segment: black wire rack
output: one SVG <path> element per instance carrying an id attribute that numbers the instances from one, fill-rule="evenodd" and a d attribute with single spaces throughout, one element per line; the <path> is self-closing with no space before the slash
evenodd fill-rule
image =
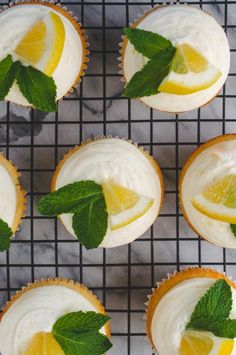
<path id="1" fill-rule="evenodd" d="M 82 0 L 80 1 L 65 1 L 61 4 L 71 10 L 83 25 L 90 43 L 90 60 L 86 75 L 77 90 L 58 104 L 58 113 L 46 115 L 40 112 L 18 107 L 4 102 L 0 103 L 0 148 L 16 164 L 22 175 L 21 181 L 27 192 L 27 212 L 20 230 L 13 242 L 10 251 L 0 255 L 0 300 L 2 307 L 16 290 L 27 283 L 43 277 L 65 277 L 82 282 L 94 291 L 103 302 L 112 319 L 111 323 L 114 347 L 109 353 L 115 355 L 146 355 L 153 354 L 145 336 L 145 324 L 143 319 L 147 295 L 151 293 L 151 288 L 169 272 L 193 265 L 214 267 L 236 277 L 236 266 L 235 251 L 215 247 L 200 239 L 188 227 L 179 208 L 178 195 L 178 179 L 181 168 L 187 157 L 195 148 L 208 139 L 219 134 L 236 131 L 236 61 L 234 57 L 236 50 L 236 1 L 188 1 L 189 4 L 200 7 L 213 15 L 227 32 L 231 48 L 231 70 L 224 88 L 210 105 L 188 113 L 177 115 L 165 114 L 148 108 L 138 101 L 126 99 L 122 95 L 123 87 L 118 70 L 119 43 L 122 33 L 122 28 L 134 20 L 149 7 L 162 3 L 154 1 L 112 0 L 108 1 L 102 0 L 92 1 Z M 38 214 L 36 206 L 40 197 L 49 192 L 52 173 L 63 154 L 76 144 L 93 136 L 110 134 L 131 139 L 147 149 L 158 161 L 163 171 L 166 189 L 165 201 L 158 219 L 150 230 L 130 245 L 108 250 L 102 249 L 88 251 L 72 238 L 57 219 L 43 217 Z"/>

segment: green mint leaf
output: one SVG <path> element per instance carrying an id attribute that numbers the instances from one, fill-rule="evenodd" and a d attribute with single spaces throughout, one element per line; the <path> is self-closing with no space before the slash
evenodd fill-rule
<path id="1" fill-rule="evenodd" d="M 24 66 L 20 63 L 20 67 L 16 74 L 17 83 L 22 93 L 28 101 L 33 107 L 46 112 L 54 112 L 57 110 L 56 99 L 56 86 L 54 81 L 52 77 L 49 77 L 40 71 L 35 68 L 31 66 Z"/>
<path id="2" fill-rule="evenodd" d="M 198 330 L 213 331 L 213 325 L 219 322 L 226 320 L 229 316 L 232 306 L 232 293 L 231 288 L 228 284 L 224 279 L 221 279 L 216 281 L 212 287 L 207 291 L 199 301 L 196 306 L 192 314 L 189 322 L 186 327 L 186 329 L 193 329 Z"/>
<path id="3" fill-rule="evenodd" d="M 218 322 L 212 324 L 210 330 L 213 334 L 219 337 L 223 337 L 232 339 L 236 337 L 236 319 L 232 320 L 231 319 L 228 319 Z"/>
<path id="4" fill-rule="evenodd" d="M 85 207 L 74 212 L 73 217 L 72 225 L 75 233 L 80 243 L 84 245 L 88 249 L 97 248 L 101 243 L 106 233 L 108 224 L 108 215 L 105 201 L 103 193 L 100 198 L 94 201 L 90 201 Z"/>
<path id="5" fill-rule="evenodd" d="M 65 355 L 100 355 L 109 350 L 112 346 L 112 345 L 107 337 L 99 332 L 99 331 L 107 322 L 110 318 L 108 316 L 94 312 L 84 312 L 80 311 L 70 313 L 63 316 L 54 324 L 53 329 L 53 335 L 65 353 Z"/>
<path id="6" fill-rule="evenodd" d="M 55 191 L 41 198 L 39 202 L 38 209 L 40 213 L 44 215 L 55 216 L 65 213 L 72 213 L 75 209 L 78 210 L 82 209 L 85 205 L 89 204 L 93 201 L 103 196 L 102 190 L 101 186 L 94 182 L 95 181 L 81 181 L 72 183 L 62 187 Z"/>
<path id="7" fill-rule="evenodd" d="M 0 220 L 0 251 L 2 252 L 9 249 L 10 247 L 11 240 L 10 238 L 12 237 L 13 233 L 8 224 L 1 219 Z"/>
<path id="8" fill-rule="evenodd" d="M 125 89 L 124 95 L 129 98 L 135 98 L 154 95 L 158 93 L 158 88 L 163 80 L 168 74 L 170 69 L 170 65 L 173 57 L 175 53 L 175 48 L 165 49 L 165 51 L 159 55 L 150 59 L 142 69 L 134 74 Z"/>
<path id="9" fill-rule="evenodd" d="M 1 61 L 0 62 L 0 100 L 2 100 L 6 97 L 9 92 L 11 87 L 12 87 L 14 81 L 17 73 L 19 69 L 19 62 L 15 62 L 14 64 L 11 55 L 8 55 L 6 58 Z"/>
<path id="10" fill-rule="evenodd" d="M 235 237 L 236 237 L 236 224 L 230 224 L 230 227 L 232 232 Z"/>
<path id="11" fill-rule="evenodd" d="M 55 329 L 55 332 L 60 332 L 68 329 L 80 332 L 98 331 L 100 329 L 111 319 L 109 316 L 91 311 L 83 312 L 84 311 L 79 311 L 77 312 L 72 312 L 67 314 L 63 316 L 57 320 L 53 327 L 53 332 Z"/>
<path id="12" fill-rule="evenodd" d="M 149 58 L 152 58 L 157 55 L 162 53 L 162 52 L 168 48 L 174 48 L 171 42 L 162 36 L 153 32 L 140 29 L 136 28 L 126 27 L 124 31 L 128 39 L 137 51 L 143 55 Z"/>

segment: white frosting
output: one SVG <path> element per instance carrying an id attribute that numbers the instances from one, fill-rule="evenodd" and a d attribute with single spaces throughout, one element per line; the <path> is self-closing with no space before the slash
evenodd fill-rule
<path id="1" fill-rule="evenodd" d="M 42 331 L 47 332 L 52 331 L 52 328 L 57 319 L 67 313 L 81 310 L 84 311 L 98 311 L 96 308 L 88 299 L 78 292 L 65 286 L 53 285 L 48 285 L 29 290 L 29 291 L 23 294 L 14 302 L 5 315 L 4 315 L 0 324 L 0 352 L 4 355 L 18 355 L 22 354 L 29 340 L 37 333 Z M 105 334 L 105 328 L 102 328 L 102 333 Z"/>
<path id="2" fill-rule="evenodd" d="M 0 206 L 0 218 L 4 221 L 10 226 L 12 227 L 14 223 L 17 205 L 17 196 L 16 191 L 15 184 L 11 176 L 4 166 L 0 164 L 0 197 L 1 201 Z"/>
<path id="3" fill-rule="evenodd" d="M 162 35 L 171 41 L 175 45 L 186 43 L 193 47 L 201 53 L 223 73 L 216 83 L 209 88 L 189 95 L 177 95 L 162 93 L 148 97 L 141 98 L 142 101 L 153 108 L 169 112 L 182 112 L 194 109 L 203 105 L 209 101 L 218 93 L 225 81 L 229 72 L 230 58 L 230 54 L 228 42 L 225 33 L 213 17 L 202 11 L 193 7 L 184 5 L 174 5 L 155 9 L 143 18 L 136 28 L 138 28 L 155 32 Z M 135 50 L 133 46 L 129 42 L 126 47 L 123 66 L 123 69 L 126 80 L 129 81 L 133 75 L 143 67 L 147 59 Z"/>
<path id="4" fill-rule="evenodd" d="M 100 140 L 96 140 L 84 146 L 67 159 L 63 165 L 58 175 L 56 183 L 56 189 L 73 182 L 83 180 L 92 180 L 99 183 L 111 178 L 117 183 L 134 191 L 140 194 L 154 199 L 153 205 L 146 214 L 135 221 L 124 227 L 113 231 L 108 229 L 107 233 L 101 245 L 103 247 L 114 247 L 132 242 L 146 231 L 153 223 L 157 216 L 160 207 L 161 199 L 161 184 L 157 173 L 148 158 L 136 147 L 125 140 L 110 138 Z M 74 235 L 72 227 L 72 214 L 66 214 L 61 216 L 62 221 L 69 232 Z"/>
<path id="5" fill-rule="evenodd" d="M 24 4 L 11 7 L 0 14 L 0 33 L 5 34 L 1 37 L 0 46 L 0 61 L 9 54 L 12 54 L 15 59 L 19 59 L 12 53 L 21 39 L 36 22 L 43 19 L 51 10 L 61 17 L 65 28 L 65 40 L 63 52 L 59 63 L 53 75 L 57 88 L 57 97 L 58 99 L 65 95 L 74 83 L 80 71 L 82 62 L 83 50 L 80 37 L 73 26 L 67 18 L 50 7 L 39 5 L 28 5 Z M 30 105 L 24 97 L 15 83 L 6 98 L 6 100 L 23 105 Z M 42 63 L 40 62 L 35 68 L 42 69 Z"/>
<path id="6" fill-rule="evenodd" d="M 186 172 L 183 180 L 181 189 L 183 205 L 189 220 L 192 225 L 200 235 L 209 241 L 221 247 L 236 248 L 236 239 L 231 231 L 229 223 L 227 223 L 215 220 L 206 216 L 201 213 L 193 206 L 191 201 L 193 197 L 201 193 L 205 187 L 209 185 L 214 179 L 217 180 L 229 174 L 236 174 L 236 140 L 226 140 L 220 143 L 214 145 L 200 153 L 191 164 Z"/>
<path id="7" fill-rule="evenodd" d="M 199 300 L 209 288 L 213 285 L 216 280 L 209 278 L 195 278 L 193 279 L 187 280 L 180 283 L 163 296 L 154 313 L 151 326 L 151 331 L 153 343 L 157 350 L 159 355 L 179 355 L 178 349 L 181 341 L 181 334 L 184 330 L 186 325 L 189 320 L 196 305 Z M 232 289 L 233 304 L 230 316 L 232 319 L 236 319 L 236 293 L 235 289 Z M 235 347 L 231 355 L 236 355 Z"/>

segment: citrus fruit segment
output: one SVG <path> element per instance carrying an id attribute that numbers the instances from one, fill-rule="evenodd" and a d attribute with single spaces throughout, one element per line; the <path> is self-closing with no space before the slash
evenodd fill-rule
<path id="1" fill-rule="evenodd" d="M 103 193 L 105 198 L 107 208 L 109 216 L 110 227 L 112 231 L 113 230 L 123 227 L 129 224 L 139 218 L 143 215 L 153 206 L 154 200 L 145 196 L 140 195 L 135 192 L 116 183 L 112 180 L 108 180 L 102 184 Z"/>
<path id="2" fill-rule="evenodd" d="M 51 11 L 43 20 L 37 22 L 25 35 L 18 44 L 14 51 L 14 53 L 29 64 L 35 66 L 49 76 L 52 75 L 58 65 L 63 51 L 65 39 L 65 28 L 60 16 L 55 13 Z"/>
<path id="3" fill-rule="evenodd" d="M 31 64 L 34 65 L 41 59 L 45 50 L 46 26 L 44 22 L 43 21 L 39 21 L 28 31 L 17 46 L 14 51 L 17 55 L 25 60 Z"/>
<path id="4" fill-rule="evenodd" d="M 180 346 L 179 351 L 180 355 L 208 355 L 212 349 L 214 345 L 214 343 L 212 339 L 207 335 L 203 332 L 199 332 L 185 331 L 182 337 Z"/>
<path id="5" fill-rule="evenodd" d="M 187 44 L 183 44 L 178 46 L 174 57 L 171 66 L 170 71 L 166 78 L 162 82 L 158 89 L 158 91 L 172 94 L 183 95 L 189 94 L 206 89 L 213 85 L 217 81 L 221 75 L 221 72 L 212 64 L 199 52 L 189 45 Z"/>
<path id="6" fill-rule="evenodd" d="M 235 224 L 236 222 L 236 175 L 232 174 L 219 179 L 212 183 L 203 190 L 202 194 L 197 195 L 192 199 L 192 203 L 195 208 L 200 212 L 206 215 L 211 218 L 225 222 Z"/>
<path id="7" fill-rule="evenodd" d="M 194 331 L 185 331 L 183 334 L 180 345 L 179 352 L 180 355 L 231 355 L 234 347 L 234 339 L 221 338 L 215 337 L 212 333 L 208 332 Z"/>
<path id="8" fill-rule="evenodd" d="M 53 333 L 51 333 L 40 332 L 35 334 L 28 344 L 26 350 L 22 353 L 25 355 L 65 355 L 65 354 L 58 343 L 54 338 L 52 334 Z"/>

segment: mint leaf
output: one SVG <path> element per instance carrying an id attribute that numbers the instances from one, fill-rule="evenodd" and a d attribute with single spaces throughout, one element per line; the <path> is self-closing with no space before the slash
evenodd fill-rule
<path id="1" fill-rule="evenodd" d="M 0 62 L 0 100 L 2 100 L 6 97 L 12 86 L 15 79 L 16 74 L 19 69 L 19 62 L 13 63 L 13 61 L 11 55 L 8 55 L 6 58 L 1 61 Z"/>
<path id="2" fill-rule="evenodd" d="M 236 224 L 230 224 L 230 227 L 232 232 L 235 237 L 236 237 Z"/>
<path id="3" fill-rule="evenodd" d="M 111 318 L 109 316 L 91 311 L 83 312 L 84 311 L 80 311 L 76 312 L 72 312 L 67 314 L 63 316 L 57 320 L 53 327 L 53 332 L 54 330 L 57 332 L 70 329 L 76 331 L 86 332 L 91 331 L 98 330 L 104 326 Z"/>
<path id="4" fill-rule="evenodd" d="M 107 322 L 110 318 L 108 316 L 94 312 L 84 312 L 80 311 L 70 313 L 62 317 L 54 324 L 53 329 L 53 335 L 65 353 L 65 355 L 99 355 L 103 354 L 112 347 L 112 345 L 107 337 L 99 332 L 99 329 L 103 327 Z"/>
<path id="5" fill-rule="evenodd" d="M 55 191 L 41 198 L 39 202 L 38 209 L 40 213 L 44 215 L 55 216 L 65 213 L 72 213 L 75 209 L 79 210 L 86 205 L 97 199 L 102 197 L 103 195 L 101 186 L 93 181 L 86 180 L 88 181 L 81 181 L 72 183 L 62 187 Z"/>
<path id="6" fill-rule="evenodd" d="M 73 217 L 73 221 L 72 225 L 75 233 L 80 243 L 84 245 L 88 249 L 95 248 L 99 246 L 103 240 L 107 230 L 108 220 L 108 215 L 105 200 L 103 194 L 100 198 L 94 201 L 90 201 L 85 207 L 74 212 Z"/>
<path id="7" fill-rule="evenodd" d="M 171 42 L 162 36 L 153 32 L 140 29 L 136 28 L 126 27 L 124 31 L 128 39 L 138 52 L 149 58 L 152 58 L 158 54 L 161 54 L 165 49 L 170 48 L 174 48 Z"/>
<path id="8" fill-rule="evenodd" d="M 232 339 L 236 337 L 236 319 L 232 320 L 231 319 L 228 319 L 218 322 L 212 324 L 211 327 L 210 331 L 214 334 L 219 337 L 223 337 Z"/>
<path id="9" fill-rule="evenodd" d="M 0 220 L 0 251 L 2 252 L 9 249 L 10 247 L 11 240 L 10 238 L 12 237 L 13 233 L 8 224 L 1 219 Z"/>
<path id="10" fill-rule="evenodd" d="M 57 110 L 56 99 L 56 85 L 52 77 L 49 77 L 40 71 L 35 68 L 31 66 L 24 66 L 20 64 L 20 67 L 16 74 L 17 83 L 22 93 L 28 101 L 33 107 L 43 111 L 50 112 L 54 112 Z M 17 62 L 15 63 L 19 63 L 21 62 Z"/>
<path id="11" fill-rule="evenodd" d="M 173 57 L 175 53 L 175 48 L 169 48 L 164 51 L 159 55 L 150 59 L 144 67 L 139 71 L 135 73 L 129 82 L 125 89 L 124 95 L 129 98 L 135 98 L 154 95 L 158 93 L 158 88 L 163 80 L 168 74 L 170 69 L 170 65 Z"/>
<path id="12" fill-rule="evenodd" d="M 214 332 L 215 331 L 217 323 L 220 328 L 220 323 L 228 318 L 232 307 L 232 293 L 230 285 L 223 279 L 221 279 L 216 281 L 212 287 L 207 291 L 199 301 L 196 306 L 192 314 L 189 322 L 186 327 L 186 329 L 190 329 L 210 331 Z"/>

